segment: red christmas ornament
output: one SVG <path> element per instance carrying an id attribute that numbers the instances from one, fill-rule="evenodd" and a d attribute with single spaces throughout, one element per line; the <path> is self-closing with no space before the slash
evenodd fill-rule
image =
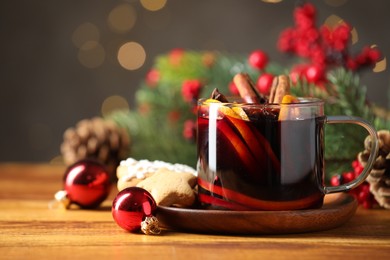
<path id="1" fill-rule="evenodd" d="M 249 64 L 253 67 L 259 70 L 263 70 L 267 64 L 268 62 L 268 57 L 266 53 L 264 51 L 260 50 L 254 50 L 249 56 Z"/>
<path id="2" fill-rule="evenodd" d="M 87 208 L 89 209 L 98 207 L 107 197 L 110 191 L 111 186 L 109 174 L 103 165 L 95 161 L 89 160 L 82 160 L 67 168 L 64 177 L 64 190 L 57 192 L 55 196 L 56 200 L 62 203 L 67 209 L 71 204 L 75 204 L 83 208 Z"/>
<path id="3" fill-rule="evenodd" d="M 157 207 L 156 203 L 151 194 L 147 191 L 141 188 L 137 187 L 129 187 L 119 192 L 113 202 L 112 207 L 112 215 L 116 223 L 122 228 L 130 232 L 137 232 L 141 229 L 145 234 L 159 234 L 160 230 L 158 227 L 158 221 L 153 215 Z"/>
<path id="4" fill-rule="evenodd" d="M 257 88 L 259 91 L 261 93 L 265 95 L 269 95 L 271 90 L 272 84 L 274 77 L 272 74 L 268 73 L 262 73 L 264 74 L 260 75 L 257 81 Z"/>

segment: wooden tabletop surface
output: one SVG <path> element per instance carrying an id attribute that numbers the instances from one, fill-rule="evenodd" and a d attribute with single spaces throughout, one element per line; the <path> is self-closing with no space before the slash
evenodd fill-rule
<path id="1" fill-rule="evenodd" d="M 0 171 L 0 259 L 144 259 L 204 259 L 316 259 L 320 258 L 345 259 L 390 259 L 390 210 L 358 208 L 356 214 L 346 223 L 340 227 L 326 231 L 300 234 L 280 235 L 237 236 L 196 234 L 167 231 L 158 236 L 149 236 L 141 234 L 131 234 L 119 228 L 111 217 L 111 202 L 116 193 L 114 188 L 110 197 L 98 210 L 77 210 L 48 209 L 48 204 L 52 199 L 54 193 L 62 188 L 62 179 L 65 168 L 60 165 L 36 164 L 11 164 L 1 163 Z"/>

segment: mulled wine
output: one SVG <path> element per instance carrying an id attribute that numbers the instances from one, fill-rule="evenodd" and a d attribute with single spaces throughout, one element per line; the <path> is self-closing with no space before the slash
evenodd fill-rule
<path id="1" fill-rule="evenodd" d="M 203 208 L 212 209 L 251 210 L 282 210 L 316 208 L 321 207 L 323 202 L 324 192 L 323 174 L 324 170 L 324 125 L 325 117 L 318 104 L 294 105 L 264 105 L 221 103 L 208 103 L 200 102 L 198 112 L 198 176 L 199 200 Z"/>

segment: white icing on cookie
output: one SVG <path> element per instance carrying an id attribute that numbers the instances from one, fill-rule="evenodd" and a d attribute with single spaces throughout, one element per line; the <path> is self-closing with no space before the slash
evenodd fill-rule
<path id="1" fill-rule="evenodd" d="M 185 172 L 193 174 L 195 176 L 197 176 L 197 171 L 191 167 L 187 165 L 181 164 L 174 164 L 158 160 L 152 161 L 147 160 L 143 159 L 138 161 L 133 158 L 129 158 L 120 162 L 120 167 L 127 167 L 127 173 L 125 173 L 121 179 L 124 181 L 126 180 L 130 180 L 134 178 L 140 179 L 144 179 L 146 174 L 156 172 L 158 169 L 165 168 L 171 171 L 180 172 Z"/>

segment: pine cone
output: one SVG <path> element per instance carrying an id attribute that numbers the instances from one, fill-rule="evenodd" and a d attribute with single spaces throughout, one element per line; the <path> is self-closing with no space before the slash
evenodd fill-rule
<path id="1" fill-rule="evenodd" d="M 77 126 L 67 129 L 64 133 L 64 139 L 61 145 L 61 151 L 65 164 L 69 166 L 78 161 L 84 159 L 94 159 L 105 165 L 112 176 L 115 176 L 116 168 L 121 160 L 125 159 L 128 155 L 130 142 L 129 137 L 125 129 L 118 127 L 113 121 L 105 120 L 96 116 L 95 118 L 82 120 L 75 125 Z"/>
<path id="2" fill-rule="evenodd" d="M 370 191 L 374 196 L 379 205 L 387 209 L 390 209 L 390 130 L 378 130 L 379 146 L 379 151 L 376 160 L 370 173 L 366 180 L 370 183 Z M 358 159 L 361 164 L 365 166 L 369 156 L 371 148 L 371 139 L 369 135 L 364 141 L 365 151 L 358 153 Z"/>

